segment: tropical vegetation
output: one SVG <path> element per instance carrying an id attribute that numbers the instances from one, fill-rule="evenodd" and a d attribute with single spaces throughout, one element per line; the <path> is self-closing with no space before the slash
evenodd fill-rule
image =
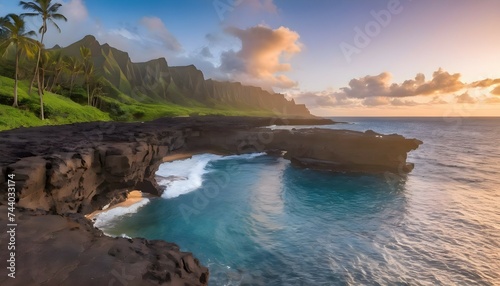
<path id="1" fill-rule="evenodd" d="M 237 108 L 216 104 L 209 106 L 190 101 L 182 97 L 173 83 L 168 90 L 177 96 L 171 101 L 161 100 L 157 101 L 141 98 L 142 95 L 132 96 L 123 93 L 128 84 L 126 79 L 121 78 L 117 80 L 123 84 L 120 89 L 103 76 L 102 68 L 95 69 L 93 52 L 88 46 L 82 45 L 79 50 L 69 55 L 56 48 L 46 49 L 44 43 L 46 32 L 53 28 L 59 32 L 63 32 L 57 23 L 68 19 L 59 12 L 62 5 L 52 0 L 34 0 L 32 1 L 20 1 L 19 4 L 26 12 L 19 15 L 11 14 L 0 17 L 0 130 L 24 127 L 92 121 L 144 121 L 166 116 L 180 116 L 216 114 L 221 115 L 243 115 L 258 116 L 273 115 L 270 111 Z M 29 30 L 26 21 L 28 17 L 41 24 L 37 32 Z M 103 71 L 107 72 L 108 66 Z"/>

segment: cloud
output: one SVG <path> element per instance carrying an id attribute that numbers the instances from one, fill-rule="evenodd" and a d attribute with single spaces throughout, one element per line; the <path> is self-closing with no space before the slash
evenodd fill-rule
<path id="1" fill-rule="evenodd" d="M 461 90 L 466 85 L 459 80 L 461 76 L 459 73 L 451 74 L 445 71 L 440 68 L 439 70 L 433 73 L 433 79 L 429 82 L 423 84 L 417 87 L 415 91 L 415 95 L 426 95 L 440 93 L 449 93 Z"/>
<path id="2" fill-rule="evenodd" d="M 432 105 L 436 105 L 446 104 L 450 103 L 442 99 L 438 96 L 434 96 L 432 100 L 427 103 L 427 104 Z"/>
<path id="3" fill-rule="evenodd" d="M 496 86 L 491 92 L 491 94 L 500 96 L 500 85 Z"/>
<path id="4" fill-rule="evenodd" d="M 47 47 L 51 47 L 57 44 L 64 47 L 69 45 L 81 39 L 88 34 L 93 34 L 101 44 L 107 43 L 112 46 L 129 53 L 132 61 L 147 61 L 155 58 L 164 57 L 168 59 L 176 57 L 183 51 L 182 46 L 174 35 L 170 33 L 165 25 L 160 18 L 154 17 L 144 17 L 135 23 L 126 23 L 119 27 L 110 28 L 103 26 L 99 20 L 91 17 L 85 5 L 85 1 L 81 0 L 62 0 L 61 5 L 60 12 L 68 18 L 68 22 L 56 21 L 63 32 L 59 33 L 50 26 L 44 42 Z M 33 23 L 32 26 L 38 26 L 40 23 Z"/>
<path id="5" fill-rule="evenodd" d="M 341 91 L 346 94 L 347 97 L 356 98 L 363 98 L 385 96 L 388 92 L 388 85 L 392 77 L 390 73 L 385 72 L 375 76 L 366 76 L 362 78 L 356 79 L 352 79 L 349 83 L 349 87 L 341 88 Z"/>
<path id="6" fill-rule="evenodd" d="M 306 92 L 298 94 L 293 97 L 296 102 L 300 103 L 305 104 L 309 107 L 313 108 L 322 107 L 329 107 L 348 106 L 352 106 L 357 105 L 356 101 L 336 94 L 325 91 L 323 92 Z"/>
<path id="7" fill-rule="evenodd" d="M 375 76 L 367 76 L 360 78 L 351 80 L 348 87 L 340 88 L 341 92 L 345 93 L 349 97 L 353 98 L 386 97 L 395 98 L 402 97 L 406 97 L 422 95 L 429 95 L 454 92 L 462 89 L 465 85 L 461 82 L 459 73 L 451 74 L 441 69 L 433 73 L 433 78 L 429 81 L 425 82 L 425 76 L 420 73 L 416 75 L 414 79 L 404 81 L 402 84 L 392 83 L 392 74 L 385 72 Z"/>
<path id="8" fill-rule="evenodd" d="M 82 0 L 69 0 L 71 1 L 61 3 L 63 4 L 60 9 L 61 14 L 65 15 L 68 19 L 72 19 L 70 20 L 77 22 L 82 22 L 86 20 L 88 16 L 88 12 L 87 9 Z"/>
<path id="9" fill-rule="evenodd" d="M 119 28 L 121 29 L 113 29 L 109 30 L 108 34 L 119 36 L 124 38 L 128 40 L 137 41 L 141 42 L 142 40 L 142 39 L 137 33 L 133 33 L 133 32 L 129 30 L 124 28 Z"/>
<path id="10" fill-rule="evenodd" d="M 298 84 L 281 73 L 292 70 L 291 64 L 287 62 L 293 55 L 300 52 L 302 48 L 298 33 L 282 26 L 274 30 L 265 26 L 259 25 L 245 30 L 233 27 L 227 28 L 225 32 L 241 40 L 241 48 L 239 51 L 229 50 L 221 54 L 221 63 L 220 67 L 221 71 L 229 74 L 232 79 L 242 81 L 243 83 L 257 85 L 267 88 L 277 87 L 280 88 L 291 88 Z"/>
<path id="11" fill-rule="evenodd" d="M 210 47 L 203 47 L 200 52 L 199 55 L 205 58 L 212 58 L 214 57 L 209 48 Z"/>
<path id="12" fill-rule="evenodd" d="M 68 22 L 56 20 L 56 22 L 61 30 L 61 34 L 51 25 L 49 25 L 47 34 L 45 36 L 44 42 L 45 46 L 50 48 L 57 44 L 61 46 L 66 46 L 79 40 L 89 33 L 89 31 L 94 31 L 98 30 L 98 25 L 89 19 L 89 14 L 87 9 L 83 0 L 68 0 L 64 1 L 59 1 L 62 5 L 58 12 L 66 16 Z M 29 17 L 30 25 L 30 29 L 33 29 L 37 31 L 41 24 L 41 21 L 37 18 Z"/>
<path id="13" fill-rule="evenodd" d="M 393 99 L 390 103 L 394 106 L 415 106 L 420 104 L 414 101 L 410 100 Z"/>
<path id="14" fill-rule="evenodd" d="M 477 103 L 477 99 L 476 99 L 472 97 L 466 92 L 460 95 L 455 96 L 457 103 L 464 104 L 473 104 Z"/>
<path id="15" fill-rule="evenodd" d="M 386 97 L 369 97 L 364 100 L 363 101 L 363 105 L 368 106 L 378 106 L 391 104 L 388 98 Z"/>
<path id="16" fill-rule="evenodd" d="M 474 82 L 470 84 L 470 87 L 489 87 L 496 84 L 500 84 L 500 79 L 492 79 L 488 78 L 486 79 Z"/>
<path id="17" fill-rule="evenodd" d="M 426 80 L 425 75 L 421 73 L 416 74 L 414 78 L 398 83 L 393 82 L 391 73 L 387 72 L 383 72 L 375 76 L 367 75 L 367 76 L 350 80 L 347 87 L 343 87 L 335 91 L 312 93 L 304 93 L 297 96 L 296 98 L 298 102 L 309 104 L 313 107 L 327 106 L 332 107 L 346 104 L 370 107 L 375 106 L 389 105 L 397 107 L 424 105 L 432 105 L 449 104 L 442 97 L 450 97 L 452 93 L 472 87 L 473 85 L 482 86 L 491 85 L 494 80 L 478 82 L 471 84 L 465 84 L 460 79 L 461 75 L 458 73 L 451 74 L 440 68 L 434 72 L 430 80 Z M 463 94 L 454 98 L 461 103 L 475 103 L 477 100 L 467 94 Z M 425 102 L 422 98 L 431 95 L 433 96 L 433 100 Z M 413 99 L 402 99 L 411 97 Z"/>
<path id="18" fill-rule="evenodd" d="M 123 51 L 127 51 L 133 61 L 148 61 L 152 59 L 163 57 L 169 61 L 179 55 L 183 50 L 182 46 L 173 34 L 170 33 L 161 19 L 156 17 L 143 17 L 134 26 L 132 23 L 116 29 L 108 29 L 100 27 L 94 31 L 96 37 L 101 44 L 106 43 Z"/>
<path id="19" fill-rule="evenodd" d="M 182 47 L 176 38 L 170 32 L 166 27 L 162 20 L 157 17 L 143 17 L 140 22 L 149 32 L 149 36 L 153 39 L 158 40 L 167 50 L 175 52 L 182 52 Z"/>
<path id="20" fill-rule="evenodd" d="M 208 41 L 209 45 L 214 45 L 218 44 L 223 41 L 223 36 L 217 33 L 208 33 L 205 35 L 205 39 Z"/>
<path id="21" fill-rule="evenodd" d="M 500 98 L 494 97 L 490 97 L 483 100 L 483 103 L 490 104 L 500 104 Z"/>

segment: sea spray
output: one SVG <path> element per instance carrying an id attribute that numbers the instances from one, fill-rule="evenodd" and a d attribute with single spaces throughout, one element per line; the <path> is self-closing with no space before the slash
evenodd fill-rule
<path id="1" fill-rule="evenodd" d="M 163 198 L 168 199 L 174 198 L 194 191 L 201 187 L 203 183 L 203 176 L 209 172 L 207 166 L 212 162 L 220 160 L 245 159 L 247 160 L 255 158 L 259 156 L 265 155 L 265 153 L 250 153 L 252 154 L 237 155 L 223 156 L 211 154 L 205 154 L 195 155 L 188 159 L 174 161 L 162 164 L 156 173 L 158 184 L 165 187 L 164 193 L 162 195 Z"/>
<path id="2" fill-rule="evenodd" d="M 113 222 L 118 218 L 125 215 L 135 213 L 142 207 L 149 203 L 151 200 L 144 198 L 138 202 L 129 206 L 125 207 L 113 207 L 106 211 L 100 213 L 95 216 L 94 220 L 94 226 L 98 228 L 106 228 L 112 226 Z"/>
<path id="3" fill-rule="evenodd" d="M 208 165 L 212 162 L 222 160 L 232 160 L 234 159 L 249 160 L 266 154 L 264 153 L 252 153 L 250 154 L 223 156 L 211 154 L 204 154 L 196 155 L 191 158 L 162 164 L 156 173 L 158 184 L 166 187 L 162 198 L 167 199 L 175 198 L 181 195 L 189 193 L 196 190 L 202 186 L 203 182 L 203 176 L 209 172 Z M 115 222 L 121 217 L 138 212 L 138 210 L 149 203 L 149 199 L 145 198 L 140 201 L 132 205 L 125 207 L 118 206 L 109 208 L 109 204 L 105 206 L 104 211 L 96 215 L 94 219 L 94 226 L 104 231 L 108 235 L 105 230 L 113 227 Z"/>
<path id="4" fill-rule="evenodd" d="M 269 156 L 263 156 L 249 160 L 237 158 L 214 159 L 206 165 L 201 187 L 189 193 L 170 199 L 155 199 L 136 213 L 118 220 L 106 231 L 117 236 L 124 233 L 128 236 L 164 240 L 177 243 L 182 251 L 193 252 L 202 264 L 210 268 L 210 285 L 404 285 L 465 284 L 494 285 L 500 278 L 497 270 L 499 233 L 498 229 L 500 197 L 497 191 L 500 184 L 500 149 L 493 143 L 500 140 L 499 119 L 465 118 L 459 131 L 441 118 L 362 118 L 340 120 L 358 123 L 353 125 L 333 125 L 326 128 L 342 129 L 347 128 L 360 131 L 371 130 L 385 134 L 397 133 L 423 140 L 426 144 L 408 156 L 417 167 L 399 184 L 394 185 L 383 176 L 377 175 L 333 173 L 303 169 L 292 166 L 288 160 Z M 182 213 L 182 204 L 194 208 L 198 211 L 187 222 Z M 204 208 L 197 208 L 192 202 L 203 195 L 209 200 Z M 219 186 L 218 195 L 207 197 L 207 192 L 214 183 Z M 219 178 L 223 179 L 222 184 L 216 183 Z"/>

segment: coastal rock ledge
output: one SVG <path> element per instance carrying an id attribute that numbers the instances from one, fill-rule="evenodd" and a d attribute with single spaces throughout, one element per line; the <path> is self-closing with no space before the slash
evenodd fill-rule
<path id="1" fill-rule="evenodd" d="M 242 117 L 191 117 L 187 118 L 166 118 L 144 123 L 120 123 L 100 122 L 13 130 L 1 132 L 0 187 L 7 191 L 7 176 L 15 173 L 16 201 L 16 279 L 4 275 L 0 276 L 0 285 L 208 285 L 209 271 L 190 253 L 180 251 L 178 245 L 158 240 L 115 238 L 104 236 L 84 215 L 125 200 L 129 191 L 138 190 L 158 196 L 162 192 L 155 180 L 155 173 L 165 157 L 178 152 L 232 154 L 259 152 L 282 155 L 298 166 L 345 172 L 395 173 L 401 175 L 410 171 L 414 166 L 406 161 L 408 152 L 417 148 L 422 142 L 415 139 L 407 139 L 399 135 L 381 135 L 372 131 L 362 132 L 320 129 L 276 130 L 264 127 L 274 125 L 310 125 L 333 124 L 330 120 L 315 118 L 301 119 L 246 118 Z M 2 213 L 7 214 L 7 192 L 3 192 L 0 202 Z M 6 246 L 10 235 L 5 231 L 0 234 L 0 244 Z M 1 247 L 0 258 L 10 257 L 7 247 Z M 1 215 L 0 223 L 7 226 L 7 215 Z M 6 260 L 2 258 L 3 272 L 8 266 Z"/>

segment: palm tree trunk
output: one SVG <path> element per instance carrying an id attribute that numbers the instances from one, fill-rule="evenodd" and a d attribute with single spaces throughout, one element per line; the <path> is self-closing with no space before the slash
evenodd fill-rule
<path id="1" fill-rule="evenodd" d="M 70 87 L 70 96 L 72 95 L 73 85 L 74 85 L 75 73 L 73 73 L 71 74 Z"/>
<path id="2" fill-rule="evenodd" d="M 34 83 L 37 75 L 38 65 L 39 64 L 37 64 L 33 72 L 34 74 L 34 75 L 31 81 L 29 90 L 28 94 L 31 95 L 32 90 L 33 86 Z M 39 59 L 38 60 L 39 62 Z"/>
<path id="3" fill-rule="evenodd" d="M 39 71 L 38 71 L 40 59 L 41 57 L 41 53 L 43 46 L 43 41 L 45 32 L 46 31 L 42 29 L 42 33 L 39 51 L 38 56 L 37 66 L 37 70 L 38 76 L 36 76 L 38 85 L 38 92 L 40 100 L 40 116 L 41 120 L 45 120 L 44 116 L 43 97 L 43 88 L 40 81 Z M 43 23 L 43 27 L 45 27 L 47 23 Z"/>
<path id="4" fill-rule="evenodd" d="M 40 43 L 40 47 L 38 48 L 38 52 L 36 65 L 34 75 L 30 85 L 29 92 L 29 94 L 31 94 L 34 82 L 35 82 L 35 79 L 37 79 L 38 87 L 40 89 L 39 71 L 41 56 L 42 48 L 43 44 L 44 36 L 45 33 L 42 31 L 41 41 Z M 39 93 L 40 95 L 40 92 Z"/>
<path id="5" fill-rule="evenodd" d="M 51 84 L 51 80 L 55 79 L 54 78 L 53 76 L 47 76 L 46 80 L 45 78 L 44 81 L 44 90 L 46 91 L 50 91 L 49 88 L 49 87 Z M 44 70 L 44 74 L 45 76 L 45 72 Z"/>
<path id="6" fill-rule="evenodd" d="M 15 77 L 14 94 L 14 98 L 13 107 L 18 107 L 18 79 L 19 53 L 19 48 L 16 47 L 16 52 L 15 71 Z"/>
<path id="7" fill-rule="evenodd" d="M 40 100 L 40 116 L 41 120 L 44 120 L 44 114 L 43 97 L 43 88 L 40 81 L 40 77 L 38 75 L 37 77 L 38 93 Z"/>
<path id="8" fill-rule="evenodd" d="M 45 70 L 43 66 L 40 71 L 41 82 L 42 90 L 43 91 L 45 91 Z"/>
<path id="9" fill-rule="evenodd" d="M 90 88 L 89 82 L 87 80 L 87 89 L 88 101 L 88 105 L 91 105 L 91 101 Z"/>
<path id="10" fill-rule="evenodd" d="M 58 80 L 61 73 L 61 70 L 60 72 L 56 72 L 56 73 L 51 86 L 49 90 L 51 92 L 52 92 L 54 88 L 56 83 Z"/>

